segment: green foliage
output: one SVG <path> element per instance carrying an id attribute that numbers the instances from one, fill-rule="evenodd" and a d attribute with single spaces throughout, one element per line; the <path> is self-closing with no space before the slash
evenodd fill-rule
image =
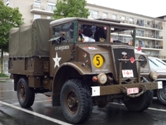
<path id="1" fill-rule="evenodd" d="M 5 74 L 0 73 L 0 77 L 10 77 Z"/>
<path id="2" fill-rule="evenodd" d="M 14 27 L 18 27 L 19 25 L 23 23 L 22 14 L 20 14 L 18 8 L 12 8 L 4 5 L 2 1 L 3 0 L 0 0 L 0 47 L 1 51 L 3 48 L 3 51 L 8 51 L 8 45 L 9 37 L 9 33 L 10 29 Z"/>
<path id="3" fill-rule="evenodd" d="M 80 17 L 87 18 L 89 15 L 90 14 L 88 9 L 85 8 L 86 4 L 86 0 L 58 0 L 56 5 L 56 9 L 54 11 L 54 15 L 52 16 L 56 19 L 64 18 L 65 17 Z"/>

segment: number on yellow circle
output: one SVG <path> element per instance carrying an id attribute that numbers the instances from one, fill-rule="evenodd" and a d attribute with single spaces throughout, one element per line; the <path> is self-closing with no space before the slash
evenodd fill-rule
<path id="1" fill-rule="evenodd" d="M 103 56 L 102 56 L 98 54 L 93 57 L 93 62 L 94 66 L 98 68 L 102 67 L 103 63 L 104 63 L 104 59 Z"/>

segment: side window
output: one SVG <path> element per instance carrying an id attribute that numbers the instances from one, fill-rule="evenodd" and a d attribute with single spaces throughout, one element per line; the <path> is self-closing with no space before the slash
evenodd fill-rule
<path id="1" fill-rule="evenodd" d="M 72 42 L 74 37 L 74 23 L 72 22 L 73 23 L 68 23 L 53 27 L 52 30 L 53 35 L 52 33 L 52 40 L 51 38 L 52 44 L 56 45 L 59 44 L 64 44 L 70 42 Z"/>

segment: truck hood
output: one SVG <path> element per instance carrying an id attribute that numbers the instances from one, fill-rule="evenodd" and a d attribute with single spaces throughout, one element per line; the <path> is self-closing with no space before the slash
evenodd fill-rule
<path id="1" fill-rule="evenodd" d="M 100 46 L 96 45 L 87 45 L 85 46 L 78 46 L 78 48 L 83 50 L 90 54 L 94 54 L 98 53 L 102 54 L 107 53 L 110 51 L 108 50 L 107 50 L 104 48 Z"/>
<path id="2" fill-rule="evenodd" d="M 166 69 L 155 69 L 155 71 L 159 74 L 166 75 Z"/>

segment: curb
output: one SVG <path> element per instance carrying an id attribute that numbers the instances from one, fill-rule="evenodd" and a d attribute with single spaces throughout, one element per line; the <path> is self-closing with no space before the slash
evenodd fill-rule
<path id="1" fill-rule="evenodd" d="M 0 77 L 0 81 L 4 81 L 9 80 L 11 79 L 8 77 Z"/>

